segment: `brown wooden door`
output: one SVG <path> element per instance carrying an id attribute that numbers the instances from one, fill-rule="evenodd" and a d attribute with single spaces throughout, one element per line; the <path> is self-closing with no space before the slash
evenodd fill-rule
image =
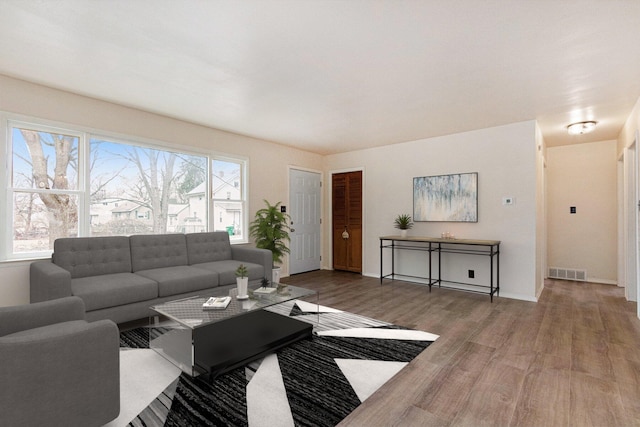
<path id="1" fill-rule="evenodd" d="M 333 269 L 340 270 L 362 273 L 362 171 L 354 172 L 340 173 L 332 175 L 332 201 L 333 257 Z"/>

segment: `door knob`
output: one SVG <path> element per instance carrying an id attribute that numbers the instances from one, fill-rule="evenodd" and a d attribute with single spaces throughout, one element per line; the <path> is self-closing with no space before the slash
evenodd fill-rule
<path id="1" fill-rule="evenodd" d="M 295 232 L 295 229 L 293 228 L 290 229 L 291 232 Z"/>

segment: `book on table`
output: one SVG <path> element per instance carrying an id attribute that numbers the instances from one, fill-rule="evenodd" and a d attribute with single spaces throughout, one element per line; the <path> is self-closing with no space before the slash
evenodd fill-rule
<path id="1" fill-rule="evenodd" d="M 212 297 L 207 300 L 203 305 L 203 309 L 225 309 L 229 304 L 231 300 L 231 296 L 227 296 L 225 297 Z"/>
<path id="2" fill-rule="evenodd" d="M 274 292 L 276 292 L 277 288 L 273 287 L 260 287 L 260 288 L 253 290 L 254 294 L 270 294 Z"/>

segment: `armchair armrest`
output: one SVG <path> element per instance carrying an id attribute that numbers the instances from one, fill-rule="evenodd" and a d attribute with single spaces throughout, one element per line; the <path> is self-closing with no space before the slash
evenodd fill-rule
<path id="1" fill-rule="evenodd" d="M 233 260 L 242 261 L 263 265 L 265 271 L 265 275 L 270 278 L 273 265 L 272 253 L 270 250 L 251 247 L 235 245 L 231 247 Z"/>
<path id="2" fill-rule="evenodd" d="M 117 417 L 119 412 L 119 336 L 117 326 L 111 321 L 104 320 L 95 322 L 74 321 L 39 329 L 37 333 L 5 337 L 0 338 L 0 377 L 4 383 L 0 390 L 0 425 L 42 425 L 93 426 L 101 425 Z"/>
<path id="3" fill-rule="evenodd" d="M 57 323 L 75 320 L 85 320 L 85 309 L 84 302 L 78 297 L 67 297 L 38 303 L 0 308 L 0 337 L 13 333 Z"/>
<path id="4" fill-rule="evenodd" d="M 70 296 L 72 295 L 71 286 L 71 276 L 70 272 L 55 264 L 49 260 L 44 260 L 31 263 L 30 268 L 30 298 L 32 303 Z"/>

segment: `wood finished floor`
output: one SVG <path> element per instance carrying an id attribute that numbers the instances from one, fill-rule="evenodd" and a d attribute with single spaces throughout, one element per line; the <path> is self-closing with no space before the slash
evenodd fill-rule
<path id="1" fill-rule="evenodd" d="M 425 287 L 404 282 L 385 280 L 381 286 L 379 280 L 354 274 L 329 271 L 317 271 L 284 278 L 283 282 L 319 290 L 321 304 L 407 327 L 439 334 L 440 338 L 343 421 L 339 426 L 640 426 L 640 321 L 635 317 L 636 303 L 625 302 L 623 289 L 609 285 L 560 281 L 548 281 L 538 303 L 528 302 L 498 297 L 490 304 L 488 296 L 434 288 L 430 294 Z"/>

